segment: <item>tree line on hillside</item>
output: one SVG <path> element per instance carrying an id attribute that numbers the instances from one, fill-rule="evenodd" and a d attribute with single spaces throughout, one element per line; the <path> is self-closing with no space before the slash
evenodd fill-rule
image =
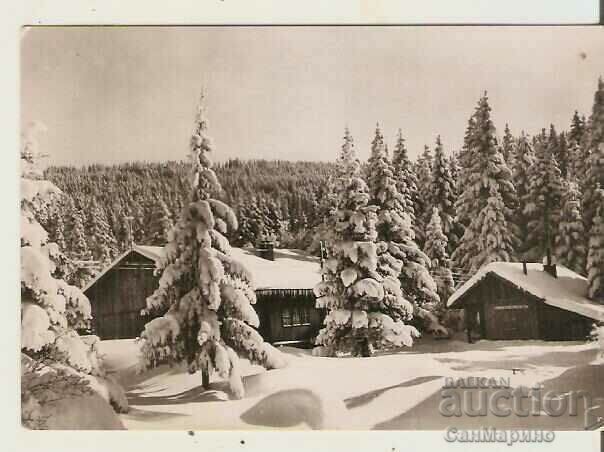
<path id="1" fill-rule="evenodd" d="M 446 238 L 445 252 L 449 258 L 451 272 L 456 282 L 463 281 L 484 264 L 494 260 L 540 261 L 548 252 L 560 263 L 585 276 L 600 258 L 598 252 L 589 256 L 589 234 L 598 215 L 599 186 L 604 182 L 604 162 L 600 161 L 602 134 L 603 86 L 600 78 L 591 115 L 587 118 L 574 111 L 567 130 L 559 131 L 552 125 L 531 136 L 523 130 L 515 137 L 506 123 L 500 139 L 490 116 L 491 109 L 485 92 L 468 121 L 462 149 L 445 154 L 445 145 L 439 135 L 413 162 L 409 157 L 402 130 L 397 132 L 391 154 L 379 125 L 371 146 L 372 155 L 381 144 L 396 179 L 406 181 L 398 186 L 411 217 L 415 241 L 421 251 L 433 246 L 438 227 Z M 84 167 L 49 167 L 45 175 L 65 193 L 62 204 L 55 207 L 41 220 L 51 237 L 76 262 L 94 261 L 104 266 L 132 243 L 163 245 L 184 204 L 189 185 L 186 162 L 153 163 L 138 162 L 111 166 L 95 165 Z M 338 167 L 339 163 L 229 160 L 213 167 L 223 188 L 218 198 L 232 206 L 239 221 L 238 230 L 229 232 L 228 239 L 237 246 L 255 245 L 260 239 L 271 238 L 280 246 L 305 249 L 318 253 L 319 243 L 325 236 L 325 220 L 337 205 Z M 366 181 L 372 177 L 371 161 L 360 163 L 360 174 Z M 78 283 L 90 277 L 90 269 L 80 269 L 78 277 L 71 282 Z M 436 208 L 440 221 L 433 217 Z"/>
<path id="2" fill-rule="evenodd" d="M 228 379 L 234 396 L 243 397 L 238 356 L 270 369 L 286 365 L 279 351 L 265 343 L 256 330 L 260 320 L 251 306 L 255 300 L 252 273 L 230 255 L 230 243 L 251 243 L 267 237 L 285 241 L 294 224 L 306 216 L 306 223 L 298 230 L 326 246 L 321 280 L 314 289 L 318 307 L 326 310 L 325 324 L 315 341 L 330 355 L 370 356 L 374 350 L 410 346 L 421 331 L 439 331 L 445 302 L 456 283 L 492 261 L 539 260 L 550 254 L 561 263 L 588 277 L 588 298 L 604 301 L 604 82 L 600 79 L 588 120 L 575 112 L 568 131 L 558 132 L 553 125 L 530 137 L 523 131 L 516 138 L 506 125 L 502 139 L 498 141 L 486 92 L 468 120 L 463 148 L 446 158 L 442 139 L 436 135 L 433 149 L 427 147 L 414 163 L 409 158 L 402 131 L 398 132 L 391 155 L 379 124 L 376 128 L 367 163 L 357 158 L 352 132 L 346 128 L 341 149 L 334 164 L 269 162 L 227 162 L 214 168 L 210 158 L 211 146 L 202 105 L 191 141 L 190 164 L 135 164 L 110 167 L 52 168 L 46 174 L 63 189 L 63 195 L 29 169 L 36 153 L 22 149 L 22 321 L 23 362 L 68 365 L 79 373 L 72 383 L 81 385 L 76 394 L 87 392 L 83 380 L 92 375 L 107 388 L 108 402 L 119 406 L 123 395 L 94 363 L 70 353 L 86 348 L 76 332 L 90 321 L 90 307 L 85 295 L 65 281 L 81 285 L 89 276 L 86 261 L 107 262 L 134 240 L 144 240 L 166 245 L 157 269 L 161 275 L 158 289 L 147 300 L 147 310 L 161 314 L 148 323 L 141 334 L 142 368 L 147 369 L 165 363 L 186 363 L 190 372 L 201 371 L 203 385 L 207 387 L 213 371 Z M 33 368 L 23 374 L 31 384 L 23 386 L 24 416 L 33 427 L 40 424 L 39 399 L 27 389 L 34 388 L 41 369 Z M 289 196 L 309 200 L 308 212 L 291 210 Z M 57 374 L 57 384 L 64 393 L 65 376 Z M 271 204 L 279 215 L 273 219 L 269 213 Z M 239 219 L 228 203 L 238 206 Z"/>

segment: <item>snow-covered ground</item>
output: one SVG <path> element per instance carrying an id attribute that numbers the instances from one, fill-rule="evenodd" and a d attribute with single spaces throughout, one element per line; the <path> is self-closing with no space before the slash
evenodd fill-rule
<path id="1" fill-rule="evenodd" d="M 604 398 L 604 366 L 598 360 L 597 344 L 592 343 L 525 341 L 483 341 L 470 345 L 460 340 L 438 341 L 426 339 L 411 348 L 397 353 L 364 358 L 327 358 L 311 356 L 310 351 L 283 347 L 290 361 L 287 368 L 268 371 L 248 364 L 245 368 L 245 399 L 229 400 L 226 382 L 213 381 L 211 390 L 203 391 L 200 374 L 190 375 L 183 369 L 163 367 L 142 375 L 136 373 L 137 344 L 130 340 L 103 341 L 101 347 L 107 365 L 126 389 L 131 409 L 120 417 L 127 429 L 175 429 L 196 430 L 219 429 L 443 429 L 449 426 L 466 427 L 490 426 L 504 428 L 584 429 L 583 415 L 554 417 L 543 416 L 519 417 L 445 417 L 438 413 L 446 377 L 468 377 L 509 378 L 512 387 L 542 384 L 544 390 L 553 390 L 562 393 L 572 390 L 584 390 L 596 398 Z M 522 369 L 514 374 L 511 369 Z"/>

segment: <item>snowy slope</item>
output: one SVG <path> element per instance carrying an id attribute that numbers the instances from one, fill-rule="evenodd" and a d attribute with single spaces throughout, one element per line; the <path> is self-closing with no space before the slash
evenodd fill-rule
<path id="1" fill-rule="evenodd" d="M 523 272 L 522 263 L 494 262 L 483 267 L 476 274 L 457 289 L 447 302 L 447 307 L 452 307 L 469 290 L 489 274 L 493 273 L 505 279 L 514 285 L 542 300 L 547 304 L 568 310 L 599 321 L 604 321 L 604 305 L 597 303 L 586 298 L 587 290 L 587 279 L 563 266 L 557 264 L 557 279 L 543 271 L 543 264 L 527 263 L 527 276 Z"/>
<path id="2" fill-rule="evenodd" d="M 102 342 L 107 365 L 112 368 L 127 391 L 131 408 L 130 413 L 119 415 L 127 429 L 180 429 L 193 430 L 216 429 L 369 429 L 444 428 L 451 423 L 451 418 L 440 417 L 438 409 L 445 377 L 478 376 L 510 378 L 512 385 L 531 386 L 538 382 L 551 381 L 555 388 L 559 377 L 571 371 L 589 377 L 576 380 L 593 391 L 604 392 L 598 382 L 588 379 L 601 378 L 603 366 L 597 366 L 595 374 L 591 365 L 597 354 L 596 344 L 555 343 L 536 341 L 482 341 L 472 345 L 459 341 L 421 341 L 408 351 L 369 358 L 314 358 L 308 351 L 282 347 L 291 363 L 287 368 L 269 371 L 247 364 L 244 368 L 246 396 L 243 400 L 229 400 L 226 382 L 213 381 L 211 391 L 201 389 L 201 376 L 187 374 L 184 368 L 160 368 L 144 375 L 135 374 L 137 345 L 128 339 Z M 559 428 L 580 428 L 580 419 L 564 419 L 553 420 Z M 525 371 L 514 375 L 511 368 L 520 368 Z M 510 419 L 496 420 L 492 422 L 510 422 Z M 566 381 L 563 391 L 568 391 L 569 387 Z"/>

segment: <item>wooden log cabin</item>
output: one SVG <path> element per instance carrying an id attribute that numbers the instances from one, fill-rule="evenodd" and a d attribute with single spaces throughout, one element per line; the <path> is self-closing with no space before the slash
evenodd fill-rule
<path id="1" fill-rule="evenodd" d="M 587 279 L 569 269 L 559 265 L 546 265 L 534 263 L 513 263 L 495 262 L 485 266 L 464 284 L 457 289 L 447 302 L 447 307 L 451 309 L 463 309 L 467 327 L 470 331 L 471 337 L 496 340 L 527 339 L 558 340 L 584 340 L 589 335 L 592 325 L 604 321 L 604 304 L 587 299 Z"/>
<path id="2" fill-rule="evenodd" d="M 265 340 L 276 345 L 285 344 L 303 345 L 312 343 L 321 326 L 324 314 L 315 307 L 315 299 L 312 289 L 320 279 L 320 265 L 318 259 L 299 250 L 270 248 L 258 250 L 233 248 L 231 253 L 252 272 L 256 288 L 257 301 L 254 307 L 260 319 L 259 331 Z M 93 318 L 93 332 L 102 339 L 121 339 L 138 337 L 151 317 L 141 315 L 141 310 L 146 307 L 146 299 L 158 286 L 159 277 L 154 275 L 155 265 L 161 255 L 162 247 L 134 245 L 86 285 L 84 292 L 91 302 Z"/>

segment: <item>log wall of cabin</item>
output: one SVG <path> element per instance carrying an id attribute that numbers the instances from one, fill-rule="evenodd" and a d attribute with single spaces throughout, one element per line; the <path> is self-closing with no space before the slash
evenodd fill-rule
<path id="1" fill-rule="evenodd" d="M 516 288 L 512 285 L 498 278 L 490 276 L 482 286 L 484 300 L 485 324 L 485 334 L 488 339 L 536 339 L 540 337 L 540 333 L 537 302 L 534 297 Z"/>
<path id="2" fill-rule="evenodd" d="M 543 339 L 548 340 L 584 340 L 589 336 L 594 320 L 585 317 L 572 312 L 542 303 L 539 307 L 539 317 Z"/>
<path id="3" fill-rule="evenodd" d="M 102 339 L 121 339 L 138 337 L 143 330 L 145 324 L 154 317 L 142 317 L 140 313 L 146 306 L 146 298 L 153 293 L 158 286 L 159 279 L 154 274 L 154 265 L 153 261 L 133 252 L 117 264 L 85 292 L 91 302 L 93 318 L 93 332 Z M 257 302 L 254 306 L 260 321 L 259 332 L 266 341 L 271 342 L 292 341 L 309 342 L 316 336 L 322 325 L 324 313 L 315 308 L 315 298 L 311 290 L 282 289 L 278 290 L 257 290 Z M 297 307 L 306 307 L 309 315 L 309 325 L 282 326 L 282 310 L 287 309 L 291 310 Z"/>
<path id="4" fill-rule="evenodd" d="M 541 300 L 500 278 L 490 275 L 469 292 L 465 304 L 465 316 L 478 315 L 481 321 L 480 332 L 483 338 L 495 340 L 532 339 L 555 340 L 583 340 L 589 333 L 593 320 L 587 318 L 566 310 L 547 305 Z"/>
<path id="5" fill-rule="evenodd" d="M 146 307 L 146 298 L 154 292 L 158 285 L 158 279 L 154 274 L 154 262 L 135 253 L 127 256 L 110 270 L 86 292 L 91 302 L 93 319 L 93 332 L 102 339 L 115 339 L 134 338 L 140 335 L 145 324 L 151 319 L 140 315 L 141 310 Z"/>
<path id="6" fill-rule="evenodd" d="M 255 308 L 258 313 L 261 323 L 259 331 L 265 340 L 272 343 L 290 341 L 311 342 L 320 330 L 323 319 L 323 312 L 315 308 L 315 298 L 311 290 L 269 290 L 269 291 L 257 291 L 257 301 Z M 297 308 L 303 308 L 308 310 L 309 321 L 307 325 L 300 325 L 284 326 L 282 323 L 282 312 L 287 309 L 291 312 Z"/>

